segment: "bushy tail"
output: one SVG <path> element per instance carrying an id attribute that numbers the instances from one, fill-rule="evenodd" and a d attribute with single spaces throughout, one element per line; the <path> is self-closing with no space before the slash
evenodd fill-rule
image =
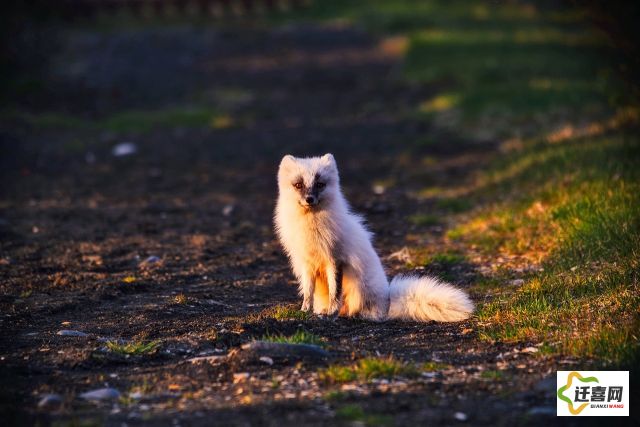
<path id="1" fill-rule="evenodd" d="M 426 321 L 433 320 L 443 322 L 461 321 L 468 318 L 474 310 L 474 305 L 467 294 L 458 288 L 428 276 L 408 276 L 398 275 L 391 280 L 390 287 L 390 306 L 387 318 L 409 320 Z"/>

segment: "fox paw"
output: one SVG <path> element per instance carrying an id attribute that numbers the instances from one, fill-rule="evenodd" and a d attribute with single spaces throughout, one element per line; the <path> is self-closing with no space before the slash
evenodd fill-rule
<path id="1" fill-rule="evenodd" d="M 328 315 L 333 316 L 337 316 L 339 312 L 342 309 L 343 305 L 341 300 L 339 299 L 334 300 L 336 301 L 331 301 L 328 308 L 327 313 Z"/>
<path id="2" fill-rule="evenodd" d="M 310 301 L 306 300 L 302 302 L 301 311 L 308 312 L 312 309 Z"/>
<path id="3" fill-rule="evenodd" d="M 338 304 L 331 304 L 328 309 L 326 314 L 330 316 L 337 316 L 338 313 L 340 308 Z"/>
<path id="4" fill-rule="evenodd" d="M 327 314 L 327 310 L 326 307 L 314 307 L 313 312 L 315 314 L 320 316 L 325 315 Z"/>

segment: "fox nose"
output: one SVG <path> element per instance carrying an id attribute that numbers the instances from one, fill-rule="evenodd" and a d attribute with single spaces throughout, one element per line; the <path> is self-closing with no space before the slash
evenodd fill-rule
<path id="1" fill-rule="evenodd" d="M 316 198 L 314 196 L 308 195 L 310 196 L 306 196 L 305 200 L 308 205 L 315 205 L 316 203 Z"/>

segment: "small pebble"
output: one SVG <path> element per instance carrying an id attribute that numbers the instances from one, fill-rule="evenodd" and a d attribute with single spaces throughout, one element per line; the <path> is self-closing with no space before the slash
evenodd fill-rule
<path id="1" fill-rule="evenodd" d="M 524 280 L 522 279 L 516 279 L 509 282 L 512 286 L 522 286 L 524 284 Z"/>
<path id="2" fill-rule="evenodd" d="M 99 389 L 93 390 L 80 394 L 80 398 L 91 401 L 98 401 L 115 400 L 120 397 L 120 392 L 113 388 L 103 388 Z"/>
<path id="3" fill-rule="evenodd" d="M 136 144 L 129 142 L 123 142 L 113 147 L 112 151 L 112 155 L 116 157 L 121 157 L 131 155 L 137 153 L 137 148 Z"/>
<path id="4" fill-rule="evenodd" d="M 259 358 L 260 361 L 269 365 L 273 365 L 274 362 L 272 358 L 267 356 L 263 356 Z"/>
<path id="5" fill-rule="evenodd" d="M 468 417 L 465 413 L 461 412 L 455 412 L 454 414 L 454 418 L 459 421 L 465 421 L 469 418 Z"/>
<path id="6" fill-rule="evenodd" d="M 162 260 L 157 256 L 154 255 L 147 257 L 145 260 L 140 263 L 140 267 L 147 267 L 160 262 Z"/>
<path id="7" fill-rule="evenodd" d="M 61 396 L 57 394 L 47 394 L 42 396 L 42 397 L 38 403 L 38 408 L 43 410 L 54 411 L 58 409 L 62 406 L 63 400 Z"/>
<path id="8" fill-rule="evenodd" d="M 61 336 L 80 337 L 86 337 L 89 335 L 85 333 L 80 331 L 74 330 L 61 330 L 57 332 L 57 335 Z"/>
<path id="9" fill-rule="evenodd" d="M 234 206 L 229 204 L 227 205 L 225 205 L 222 211 L 222 214 L 225 216 L 230 216 L 234 209 Z"/>

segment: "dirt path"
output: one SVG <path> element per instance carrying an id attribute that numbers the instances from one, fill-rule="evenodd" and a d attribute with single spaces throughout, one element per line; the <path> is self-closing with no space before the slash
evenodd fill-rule
<path id="1" fill-rule="evenodd" d="M 154 425 L 279 425 L 343 423 L 398 424 L 410 423 L 511 425 L 556 422 L 553 394 L 558 361 L 539 357 L 529 348 L 486 343 L 477 338 L 473 320 L 459 324 L 372 323 L 351 319 L 275 320 L 269 310 L 280 304 L 296 308 L 300 302 L 287 263 L 273 236 L 271 218 L 276 194 L 275 171 L 282 154 L 308 155 L 332 152 L 338 161 L 345 190 L 356 211 L 364 213 L 377 237 L 376 244 L 383 258 L 401 249 L 417 234 L 423 245 L 442 245 L 442 226 L 415 226 L 407 218 L 417 212 L 435 212 L 431 202 L 411 195 L 425 187 L 455 185 L 467 180 L 492 148 L 443 134 L 411 114 L 416 104 L 436 89 L 401 82 L 401 64 L 372 37 L 351 28 L 292 27 L 279 30 L 212 31 L 199 29 L 147 30 L 114 34 L 79 32 L 67 34 L 51 65 L 49 91 L 31 107 L 96 120 L 121 111 L 213 105 L 227 119 L 208 129 L 176 125 L 143 132 L 78 127 L 40 128 L 10 121 L 2 125 L 3 196 L 0 213 L 0 234 L 2 410 L 14 424 L 57 421 L 66 426 L 81 422 L 113 425 L 150 423 Z M 319 363 L 260 365 L 187 361 L 196 356 L 221 355 L 264 334 L 291 334 L 302 328 L 325 339 L 334 363 L 344 363 L 365 355 L 391 355 L 412 363 L 434 362 L 447 365 L 417 378 L 330 385 L 318 379 Z M 104 350 L 104 339 L 160 341 L 156 354 L 129 358 L 115 357 Z M 81 403 L 78 394 L 107 385 L 136 397 L 99 405 Z M 52 413 L 36 408 L 40 395 L 56 392 L 65 399 L 61 413 Z M 446 272 L 458 284 L 472 284 L 476 267 L 468 265 Z M 110 149 L 121 142 L 135 142 L 137 153 L 115 158 Z M 387 260 L 389 273 L 409 270 L 401 261 Z M 82 330 L 88 337 L 56 336 L 61 329 Z M 424 135 L 438 143 L 425 145 L 411 143 Z M 160 259 L 145 268 L 140 264 L 151 255 Z M 381 195 L 372 190 L 375 184 L 387 186 Z"/>

